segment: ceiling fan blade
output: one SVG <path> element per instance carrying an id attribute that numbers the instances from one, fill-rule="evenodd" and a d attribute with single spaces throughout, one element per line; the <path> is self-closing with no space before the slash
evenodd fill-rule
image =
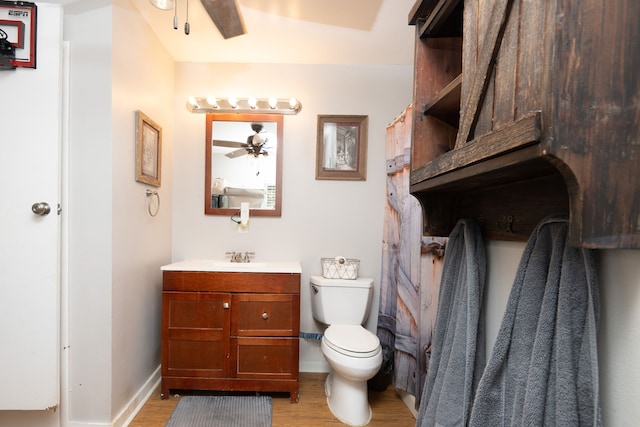
<path id="1" fill-rule="evenodd" d="M 246 147 L 247 145 L 248 144 L 234 141 L 222 140 L 218 140 L 214 139 L 213 141 L 212 139 L 212 145 L 215 146 L 223 147 L 238 148 Z"/>
<path id="2" fill-rule="evenodd" d="M 246 149 L 242 148 L 242 149 L 235 150 L 228 153 L 225 156 L 229 158 L 236 158 L 247 154 L 248 153 Z"/>
<path id="3" fill-rule="evenodd" d="M 222 36 L 226 39 L 242 35 L 246 33 L 244 22 L 238 5 L 237 0 L 200 0 L 212 20 L 220 32 Z"/>

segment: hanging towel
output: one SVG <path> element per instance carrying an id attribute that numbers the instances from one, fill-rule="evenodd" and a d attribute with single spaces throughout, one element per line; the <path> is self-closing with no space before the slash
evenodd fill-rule
<path id="1" fill-rule="evenodd" d="M 486 272 L 486 259 L 485 248 L 479 225 L 473 220 L 459 220 L 450 236 L 446 249 L 439 296 L 437 316 L 432 341 L 432 354 L 420 404 L 416 426 L 420 427 L 435 426 L 465 426 L 469 418 L 473 396 L 485 363 L 485 348 L 484 325 L 482 313 L 484 287 Z"/>
<path id="2" fill-rule="evenodd" d="M 601 426 L 599 403 L 596 334 L 599 300 L 593 256 L 589 250 L 569 247 L 566 241 L 568 227 L 566 218 L 547 218 L 538 225 L 525 248 L 493 350 L 480 382 L 473 405 L 470 426 Z"/>

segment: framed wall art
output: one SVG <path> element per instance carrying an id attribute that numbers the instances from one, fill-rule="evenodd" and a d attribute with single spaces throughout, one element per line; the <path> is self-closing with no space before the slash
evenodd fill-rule
<path id="1" fill-rule="evenodd" d="M 316 180 L 366 180 L 367 133 L 368 123 L 368 115 L 318 115 L 317 134 L 316 175 Z"/>
<path id="2" fill-rule="evenodd" d="M 4 39 L 13 46 L 16 58 L 11 61 L 13 66 L 18 67 L 36 68 L 36 59 L 37 7 L 35 3 L 22 1 L 6 1 L 0 0 L 0 39 Z"/>
<path id="3" fill-rule="evenodd" d="M 160 126 L 141 111 L 136 111 L 136 181 L 159 187 L 161 183 L 162 131 Z"/>

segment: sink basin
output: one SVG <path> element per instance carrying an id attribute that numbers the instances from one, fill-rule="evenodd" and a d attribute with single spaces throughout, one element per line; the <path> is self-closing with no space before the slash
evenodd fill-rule
<path id="1" fill-rule="evenodd" d="M 266 267 L 266 263 L 262 262 L 251 262 L 247 263 L 224 261 L 217 261 L 213 263 L 214 268 L 220 268 L 236 270 L 240 271 L 249 270 L 260 269 Z"/>
<path id="2" fill-rule="evenodd" d="M 256 262 L 244 263 L 232 262 L 224 260 L 198 259 L 189 259 L 162 266 L 161 269 L 165 271 L 189 271 L 212 272 L 245 272 L 256 273 L 260 272 L 271 273 L 301 273 L 301 265 L 297 262 Z"/>

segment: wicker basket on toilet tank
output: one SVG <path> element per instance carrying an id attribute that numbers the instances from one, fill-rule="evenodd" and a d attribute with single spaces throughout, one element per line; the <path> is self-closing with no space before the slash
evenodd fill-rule
<path id="1" fill-rule="evenodd" d="M 339 256 L 332 258 L 321 258 L 322 274 L 324 278 L 337 279 L 348 279 L 353 280 L 358 278 L 360 260 L 356 259 L 350 259 Z"/>

